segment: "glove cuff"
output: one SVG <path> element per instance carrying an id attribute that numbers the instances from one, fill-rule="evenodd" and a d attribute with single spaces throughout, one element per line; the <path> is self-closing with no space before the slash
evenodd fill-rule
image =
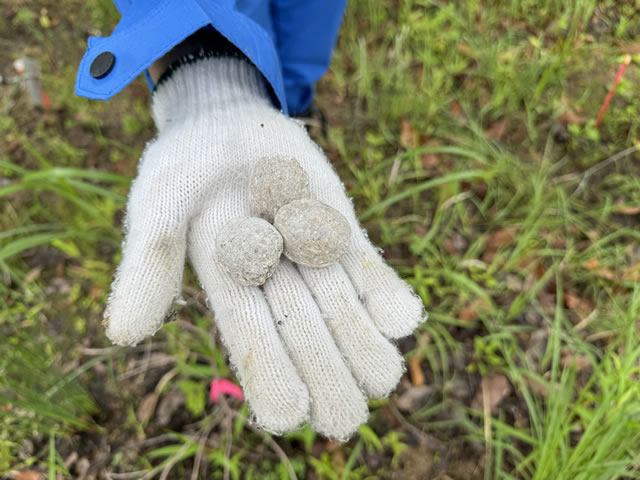
<path id="1" fill-rule="evenodd" d="M 239 52 L 213 52 L 202 49 L 197 53 L 186 55 L 170 66 L 166 73 L 160 79 L 153 92 L 152 101 L 152 115 L 159 131 L 173 122 L 204 113 L 220 113 L 227 110 L 259 105 L 272 106 L 269 91 L 262 76 L 255 66 Z"/>

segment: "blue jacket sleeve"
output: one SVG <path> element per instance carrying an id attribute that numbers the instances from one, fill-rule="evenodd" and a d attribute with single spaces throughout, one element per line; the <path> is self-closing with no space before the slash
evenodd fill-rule
<path id="1" fill-rule="evenodd" d="M 151 0 L 113 0 L 123 17 L 109 37 L 89 37 L 87 50 L 79 66 L 75 91 L 77 95 L 105 101 L 120 91 L 154 62 L 187 37 L 203 27 L 211 25 L 248 57 L 261 72 L 273 91 L 280 108 L 285 112 L 298 112 L 307 108 L 311 101 L 312 85 L 327 69 L 346 0 L 331 0 L 324 3 L 318 0 L 273 0 Z"/>
<path id="2" fill-rule="evenodd" d="M 311 105 L 313 97 L 313 86 L 328 69 L 333 49 L 334 49 L 347 0 L 271 0 L 271 11 L 277 49 L 283 73 L 285 94 L 292 113 L 297 113 L 305 110 Z"/>

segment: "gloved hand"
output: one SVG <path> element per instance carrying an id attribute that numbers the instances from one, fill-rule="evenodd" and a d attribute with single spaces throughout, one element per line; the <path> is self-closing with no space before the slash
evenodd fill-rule
<path id="1" fill-rule="evenodd" d="M 179 295 L 186 253 L 193 265 L 215 312 L 215 319 L 256 423 L 265 430 L 279 434 L 295 429 L 307 420 L 321 434 L 344 441 L 368 418 L 367 399 L 387 396 L 395 387 L 404 370 L 403 359 L 390 340 L 410 334 L 424 318 L 422 302 L 383 260 L 359 225 L 352 205 L 336 173 L 302 126 L 273 107 L 260 74 L 247 60 L 228 57 L 201 59 L 181 67 L 155 89 L 152 109 L 159 136 L 146 147 L 128 200 L 123 257 L 112 286 L 104 321 L 108 337 L 119 345 L 134 345 L 159 330 L 174 299 Z M 296 265 L 284 258 L 264 287 L 239 286 L 214 260 L 216 232 L 231 219 L 249 215 L 248 180 L 256 160 L 277 155 L 294 156 L 308 173 L 311 195 L 341 212 L 351 224 L 351 245 L 340 263 L 322 269 Z"/>

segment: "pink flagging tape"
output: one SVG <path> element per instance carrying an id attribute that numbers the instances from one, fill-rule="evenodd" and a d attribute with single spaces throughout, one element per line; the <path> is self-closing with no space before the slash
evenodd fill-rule
<path id="1" fill-rule="evenodd" d="M 242 391 L 240 387 L 226 379 L 212 379 L 210 387 L 210 393 L 209 398 L 212 403 L 217 403 L 219 398 L 220 394 L 225 394 L 237 398 L 242 401 L 244 401 L 244 396 Z"/>

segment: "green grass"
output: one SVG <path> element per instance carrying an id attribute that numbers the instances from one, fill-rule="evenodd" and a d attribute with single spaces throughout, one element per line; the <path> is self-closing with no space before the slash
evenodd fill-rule
<path id="1" fill-rule="evenodd" d="M 146 89 L 140 81 L 106 104 L 73 97 L 73 78 L 88 32 L 108 33 L 118 18 L 109 0 L 40 2 L 36 9 L 11 1 L 0 7 L 0 36 L 19 39 L 0 58 L 0 64 L 25 53 L 40 59 L 53 109 L 42 114 L 30 111 L 18 89 L 0 99 L 0 338 L 0 473 L 28 469 L 66 475 L 65 459 L 86 443 L 94 454 L 105 451 L 96 438 L 111 446 L 100 471 L 141 473 L 141 477 L 190 478 L 195 463 L 214 478 L 290 478 L 352 479 L 379 478 L 429 478 L 443 472 L 457 479 L 621 479 L 640 477 L 640 334 L 640 229 L 640 166 L 635 148 L 640 144 L 637 37 L 640 31 L 634 2 L 578 0 L 462 1 L 350 2 L 330 74 L 318 85 L 318 100 L 330 120 L 328 138 L 318 140 L 340 172 L 366 228 L 392 264 L 418 291 L 430 312 L 430 321 L 402 346 L 407 358 L 418 357 L 431 393 L 415 408 L 400 411 L 398 396 L 372 403 L 371 420 L 352 441 L 339 447 L 305 429 L 280 440 L 255 430 L 246 420 L 246 407 L 234 403 L 212 407 L 203 401 L 211 376 L 232 378 L 195 278 L 188 273 L 184 295 L 187 302 L 155 340 L 132 350 L 109 349 L 99 322 L 119 253 L 121 215 L 128 186 L 145 141 L 153 136 Z M 601 126 L 595 128 L 595 118 L 625 52 L 634 55 Z M 171 396 L 185 401 L 168 424 L 158 424 L 159 406 Z M 507 392 L 491 406 L 490 378 L 506 378 Z M 144 415 L 140 406 L 155 403 L 155 414 Z"/>

